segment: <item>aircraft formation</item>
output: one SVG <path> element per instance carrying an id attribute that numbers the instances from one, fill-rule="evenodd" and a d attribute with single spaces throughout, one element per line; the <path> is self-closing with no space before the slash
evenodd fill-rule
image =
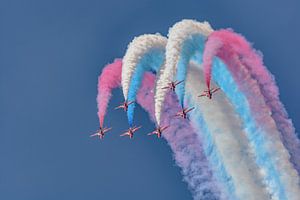
<path id="1" fill-rule="evenodd" d="M 220 88 L 209 88 L 209 87 L 201 93 L 198 97 L 207 97 L 208 99 L 212 99 L 213 94 L 220 90 Z M 195 109 L 195 107 L 190 107 L 192 108 L 183 108 L 178 112 L 176 113 L 174 117 L 180 117 L 184 119 L 188 119 L 188 113 Z M 136 131 L 140 129 L 143 126 L 133 126 L 135 127 L 131 127 L 122 134 L 121 133 L 120 137 L 127 136 L 131 139 L 132 139 Z M 156 138 L 161 138 L 163 132 L 171 126 L 166 125 L 168 126 L 158 126 L 153 132 L 146 134 L 149 135 L 155 135 L 158 137 Z M 90 137 L 94 137 L 96 136 L 100 138 L 98 139 L 104 139 L 104 137 L 106 133 L 107 132 L 113 128 L 108 128 L 100 127 L 98 131 L 90 136 Z M 182 83 L 184 81 L 173 81 L 167 84 L 167 86 L 162 88 L 163 89 L 167 89 L 173 92 L 175 92 L 176 86 Z M 125 101 L 115 108 L 115 110 L 119 109 L 123 109 L 126 113 L 127 112 L 129 105 L 133 104 L 135 101 Z"/>

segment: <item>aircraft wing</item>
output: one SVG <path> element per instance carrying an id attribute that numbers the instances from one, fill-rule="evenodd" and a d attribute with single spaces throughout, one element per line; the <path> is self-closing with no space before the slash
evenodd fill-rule
<path id="1" fill-rule="evenodd" d="M 220 88 L 216 88 L 211 91 L 213 93 L 217 92 Z"/>
<path id="2" fill-rule="evenodd" d="M 126 104 L 129 105 L 135 102 L 136 101 L 131 101 Z"/>
<path id="3" fill-rule="evenodd" d="M 91 137 L 98 136 L 99 135 L 98 131 L 97 133 L 95 133 L 89 136 Z"/>
<path id="4" fill-rule="evenodd" d="M 123 108 L 123 105 L 122 105 L 115 107 L 115 111 L 117 109 Z"/>
<path id="5" fill-rule="evenodd" d="M 175 87 L 176 86 L 184 81 L 182 80 L 183 81 L 179 81 L 175 83 Z"/>
<path id="6" fill-rule="evenodd" d="M 203 92 L 202 94 L 197 97 L 202 97 L 206 96 L 205 92 L 204 94 Z"/>
<path id="7" fill-rule="evenodd" d="M 167 129 L 168 128 L 170 127 L 168 126 L 166 126 L 162 128 L 161 131 L 163 131 Z"/>
<path id="8" fill-rule="evenodd" d="M 129 135 L 128 132 L 126 132 L 120 135 L 121 137 Z"/>
<path id="9" fill-rule="evenodd" d="M 137 127 L 134 127 L 132 131 L 134 132 L 141 128 L 141 126 Z"/>
<path id="10" fill-rule="evenodd" d="M 177 113 L 173 116 L 177 117 L 181 117 L 182 115 L 182 113 Z"/>
<path id="11" fill-rule="evenodd" d="M 155 132 L 154 130 L 153 132 L 146 134 L 149 135 L 153 135 L 157 133 Z"/>
<path id="12" fill-rule="evenodd" d="M 186 109 L 186 113 L 189 112 L 195 108 L 193 107 L 187 110 Z"/>
<path id="13" fill-rule="evenodd" d="M 111 127 L 109 128 L 105 128 L 103 131 L 104 133 L 112 129 Z"/>

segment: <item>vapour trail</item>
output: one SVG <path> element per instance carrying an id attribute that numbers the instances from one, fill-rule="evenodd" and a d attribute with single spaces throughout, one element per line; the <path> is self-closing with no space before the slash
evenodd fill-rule
<path id="1" fill-rule="evenodd" d="M 227 199 L 228 194 L 226 194 L 224 189 L 220 190 L 221 185 L 217 183 L 211 170 L 211 166 L 209 165 L 205 156 L 202 151 L 203 147 L 194 129 L 190 126 L 189 121 L 176 118 L 174 118 L 174 114 L 181 108 L 176 100 L 175 95 L 169 94 L 166 98 L 162 115 L 162 124 L 170 124 L 170 128 L 163 133 L 163 137 L 168 141 L 168 143 L 175 154 L 176 163 L 182 168 L 182 172 L 184 176 L 184 180 L 189 184 L 189 187 L 193 193 L 194 199 Z M 150 115 L 152 120 L 155 121 L 154 110 L 154 97 L 153 90 L 155 81 L 155 77 L 148 72 L 143 80 L 143 84 L 140 90 L 137 98 L 138 102 Z"/>
<path id="2" fill-rule="evenodd" d="M 181 167 L 184 179 L 188 184 L 189 188 L 192 192 L 195 199 L 226 199 L 226 194 L 223 188 L 215 179 L 210 166 L 202 150 L 202 144 L 198 138 L 197 134 L 187 121 L 183 121 L 179 119 L 172 119 L 171 117 L 179 107 L 178 103 L 173 95 L 168 95 L 166 101 L 163 113 L 163 122 L 171 125 L 170 129 L 165 132 L 163 136 L 167 141 L 173 151 L 175 160 L 178 166 Z M 119 87 L 121 82 L 121 60 L 115 60 L 115 62 L 104 67 L 102 74 L 99 77 L 99 82 L 97 103 L 99 108 L 98 112 L 100 123 L 103 122 L 105 115 L 101 113 L 107 109 L 109 97 L 111 96 L 112 89 Z M 140 89 L 138 90 L 137 101 L 152 117 L 154 122 L 154 97 L 153 90 L 155 81 L 155 77 L 149 73 L 146 73 Z"/>
<path id="3" fill-rule="evenodd" d="M 161 72 L 157 80 L 157 83 L 155 95 L 155 113 L 156 119 L 158 124 L 160 124 L 161 113 L 165 97 L 168 91 L 162 88 L 165 87 L 172 81 L 176 78 L 179 81 L 185 81 L 186 74 L 188 65 L 191 58 L 197 51 L 202 53 L 204 42 L 207 36 L 212 32 L 212 28 L 210 26 L 207 22 L 202 23 L 192 20 L 182 20 L 169 29 L 168 37 L 168 41 L 166 47 L 166 63 L 164 68 Z M 177 86 L 176 92 L 179 98 L 179 101 L 182 107 L 183 107 L 184 92 L 185 82 L 184 82 Z"/>
<path id="4" fill-rule="evenodd" d="M 279 90 L 272 75 L 268 71 L 264 65 L 262 60 L 261 53 L 256 52 L 247 41 L 244 37 L 229 30 L 221 30 L 214 33 L 209 37 L 206 45 L 207 47 L 204 53 L 204 60 L 205 76 L 207 84 L 209 85 L 212 66 L 211 62 L 214 56 L 218 56 L 224 60 L 230 66 L 230 62 L 240 63 L 239 69 L 231 67 L 233 73 L 238 70 L 247 70 L 259 85 L 259 89 L 264 98 L 265 103 L 270 108 L 271 115 L 274 120 L 279 131 L 280 131 L 284 146 L 287 148 L 291 156 L 291 161 L 300 175 L 300 141 L 298 138 L 292 123 L 283 105 L 279 99 Z M 232 52 L 226 54 L 224 52 Z"/>
<path id="5" fill-rule="evenodd" d="M 240 117 L 243 122 L 243 126 L 250 145 L 251 145 L 255 160 L 256 165 L 260 168 L 260 171 L 265 185 L 272 199 L 286 199 L 285 189 L 284 189 L 283 184 L 279 179 L 281 172 L 274 167 L 274 159 L 271 158 L 268 151 L 273 148 L 275 144 L 271 141 L 266 141 L 265 135 L 264 131 L 262 131 L 260 126 L 256 124 L 252 115 L 247 98 L 244 94 L 239 91 L 239 86 L 235 82 L 228 71 L 225 65 L 221 62 L 215 62 L 214 67 L 217 70 L 214 70 L 213 77 L 222 90 L 226 95 L 234 107 L 236 112 Z M 269 146 L 263 145 L 267 143 L 269 144 Z"/>
<path id="6" fill-rule="evenodd" d="M 123 60 L 122 83 L 123 93 L 126 101 L 135 101 L 137 92 L 139 88 L 143 78 L 144 73 L 147 71 L 151 71 L 156 73 L 161 67 L 164 63 L 165 57 L 165 47 L 168 39 L 158 34 L 147 34 L 136 37 L 129 45 Z M 127 114 L 129 125 L 132 126 L 133 122 L 135 103 L 130 105 L 129 105 Z"/>
<path id="7" fill-rule="evenodd" d="M 98 115 L 100 126 L 101 127 L 103 127 L 104 120 L 106 113 L 108 104 L 111 97 L 111 93 L 114 88 L 119 87 L 121 83 L 121 79 L 120 74 L 122 67 L 122 60 L 120 59 L 115 59 L 113 63 L 106 65 L 103 69 L 101 74 L 98 78 L 98 92 L 97 97 Z"/>
<path id="8" fill-rule="evenodd" d="M 102 81 L 108 86 L 99 85 L 98 101 L 104 101 L 98 103 L 100 124 L 102 127 L 106 109 L 112 88 L 122 82 L 125 100 L 137 100 L 158 124 L 170 124 L 171 128 L 163 134 L 174 152 L 176 161 L 182 169 L 184 177 L 193 193 L 195 199 L 262 199 L 297 200 L 300 195 L 300 143 L 285 110 L 278 97 L 279 93 L 274 80 L 263 64 L 260 56 L 243 37 L 230 30 L 212 31 L 208 23 L 201 23 L 191 20 L 183 20 L 171 28 L 167 39 L 159 35 L 146 35 L 136 38 L 128 47 L 123 63 L 127 60 L 122 73 L 120 66 L 111 65 L 115 70 L 117 84 L 108 85 L 112 81 L 108 71 L 103 73 L 108 78 Z M 212 100 L 196 97 L 202 90 L 210 88 L 212 83 L 219 86 L 221 90 L 213 96 Z M 195 106 L 195 110 L 189 113 L 190 121 L 171 117 L 184 106 L 190 107 Z M 184 80 L 183 84 L 177 86 L 176 91 L 178 103 L 174 94 L 170 94 L 162 88 L 175 79 L 179 81 Z M 127 114 L 130 127 L 133 122 L 133 112 L 134 106 L 130 106 Z M 145 71 L 157 73 L 155 90 L 153 94 L 154 76 Z"/>
<path id="9" fill-rule="evenodd" d="M 289 161 L 290 156 L 288 151 L 284 148 L 288 145 L 283 146 L 281 141 L 282 137 L 278 131 L 276 123 L 270 114 L 275 110 L 272 107 L 272 101 L 278 101 L 277 105 L 282 105 L 279 100 L 278 95 L 278 90 L 273 79 L 262 63 L 261 59 L 242 36 L 236 34 L 229 30 L 217 31 L 210 35 L 206 44 L 203 57 L 206 82 L 208 87 L 210 86 L 211 70 L 214 55 L 220 57 L 227 65 L 234 78 L 237 83 L 238 87 L 245 95 L 244 100 L 248 101 L 250 106 L 243 104 L 243 101 L 237 102 L 237 111 L 253 133 L 248 135 L 250 141 L 256 150 L 256 159 L 257 163 L 265 172 L 265 182 L 269 187 L 271 194 L 281 199 L 296 199 L 299 194 L 299 178 L 297 172 Z M 237 93 L 232 96 L 231 101 L 237 101 Z M 219 77 L 224 77 L 224 72 L 215 80 L 222 79 Z M 295 158 L 291 157 L 292 161 L 295 165 Z M 269 92 L 268 96 L 264 96 L 266 91 Z M 219 70 L 216 66 L 212 70 Z"/>
<path id="10" fill-rule="evenodd" d="M 242 122 L 224 93 L 220 92 L 211 100 L 204 98 L 198 98 L 196 94 L 200 90 L 206 89 L 204 78 L 199 78 L 199 74 L 202 74 L 202 69 L 198 66 L 192 63 L 191 64 L 188 72 L 186 88 L 186 94 L 189 98 L 187 104 L 196 107 L 195 111 L 191 113 L 191 120 L 193 125 L 204 130 L 199 133 L 202 133 L 204 147 L 212 147 L 209 151 L 204 148 L 205 153 L 206 152 L 214 151 L 214 153 L 207 154 L 207 156 L 218 175 L 219 179 L 226 185 L 229 192 L 232 195 L 230 199 L 268 199 L 268 193 L 263 184 L 259 169 L 255 164 L 254 159 L 254 155 L 247 139 Z"/>

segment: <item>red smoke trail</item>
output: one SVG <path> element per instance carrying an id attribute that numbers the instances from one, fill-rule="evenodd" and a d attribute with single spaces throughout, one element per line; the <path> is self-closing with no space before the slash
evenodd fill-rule
<path id="1" fill-rule="evenodd" d="M 98 93 L 97 97 L 98 113 L 97 112 L 99 119 L 100 127 L 103 127 L 104 118 L 106 114 L 108 104 L 111 97 L 111 94 L 112 90 L 120 86 L 121 82 L 122 59 L 115 59 L 113 63 L 105 66 L 101 74 L 98 79 Z"/>
<path id="2" fill-rule="evenodd" d="M 291 156 L 291 161 L 300 174 L 300 144 L 291 121 L 288 117 L 287 113 L 279 98 L 279 92 L 273 77 L 263 64 L 262 58 L 259 53 L 254 50 L 244 37 L 230 30 L 220 30 L 214 32 L 209 36 L 205 46 L 203 57 L 203 61 L 206 83 L 208 87 L 210 86 L 212 63 L 214 56 L 221 58 L 228 67 L 236 81 L 239 83 L 240 89 L 242 89 L 248 97 L 253 97 L 248 99 L 254 113 L 262 113 L 262 110 L 255 97 L 261 93 L 267 106 L 268 106 L 271 112 L 271 115 L 275 122 L 278 130 L 280 131 L 282 140 L 284 145 L 288 150 Z M 250 82 L 254 78 L 259 86 L 260 92 L 252 88 Z M 256 119 L 261 124 L 264 122 L 263 115 L 256 115 Z"/>
<path id="3" fill-rule="evenodd" d="M 195 199 L 225 199 L 225 193 L 221 191 L 220 186 L 214 178 L 208 162 L 202 150 L 202 144 L 201 144 L 197 134 L 187 120 L 175 119 L 173 117 L 174 115 L 180 108 L 175 96 L 168 95 L 165 102 L 162 122 L 163 125 L 171 125 L 170 129 L 167 129 L 163 136 L 167 141 L 175 155 L 175 159 L 178 166 L 181 167 L 184 179 L 188 184 L 190 189 L 193 193 Z M 113 89 L 119 87 L 121 83 L 121 72 L 122 68 L 121 64 L 121 60 L 115 60 L 115 62 L 106 66 L 103 70 L 102 74 L 99 76 L 98 91 L 99 93 L 97 99 L 98 104 L 100 125 L 103 125 L 103 122 L 110 97 Z M 154 95 L 153 91 L 155 83 L 155 76 L 148 72 L 146 72 L 141 87 L 139 90 L 137 97 L 137 102 L 147 111 L 148 111 L 154 123 Z"/>

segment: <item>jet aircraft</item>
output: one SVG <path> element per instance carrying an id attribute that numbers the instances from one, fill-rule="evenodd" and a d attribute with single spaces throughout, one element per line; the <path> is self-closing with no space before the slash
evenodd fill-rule
<path id="1" fill-rule="evenodd" d="M 175 91 L 176 86 L 184 81 L 173 81 L 169 83 L 168 82 L 168 86 L 161 88 L 164 89 L 170 89 L 171 91 Z"/>
<path id="2" fill-rule="evenodd" d="M 113 128 L 104 128 L 100 127 L 98 131 L 97 129 L 97 132 L 91 135 L 90 137 L 95 137 L 96 136 L 100 138 L 101 139 L 103 139 L 105 135 L 105 133 L 112 129 Z"/>
<path id="3" fill-rule="evenodd" d="M 157 129 L 147 135 L 157 135 L 158 138 L 160 138 L 162 134 L 163 131 L 170 127 L 171 126 L 161 126 L 163 127 L 159 126 Z"/>
<path id="4" fill-rule="evenodd" d="M 127 136 L 131 139 L 132 139 L 134 135 L 134 131 L 135 133 L 139 128 L 140 130 L 141 126 L 137 127 L 131 127 L 124 133 L 119 136 L 123 137 L 121 136 Z"/>
<path id="5" fill-rule="evenodd" d="M 219 88 L 213 88 L 209 89 L 208 87 L 208 89 L 203 91 L 201 95 L 197 96 L 200 97 L 206 97 L 210 99 L 212 99 L 212 95 L 219 90 L 221 89 Z"/>
<path id="6" fill-rule="evenodd" d="M 117 109 L 123 109 L 126 113 L 128 109 L 128 106 L 132 104 L 133 102 L 134 104 L 134 101 L 130 101 L 128 102 L 126 101 L 124 102 L 120 105 L 114 108 Z"/>
<path id="7" fill-rule="evenodd" d="M 191 108 L 184 108 L 180 111 L 178 113 L 177 112 L 175 116 L 177 117 L 181 117 L 185 119 L 187 119 L 187 113 L 193 110 L 195 108 L 193 107 Z"/>

